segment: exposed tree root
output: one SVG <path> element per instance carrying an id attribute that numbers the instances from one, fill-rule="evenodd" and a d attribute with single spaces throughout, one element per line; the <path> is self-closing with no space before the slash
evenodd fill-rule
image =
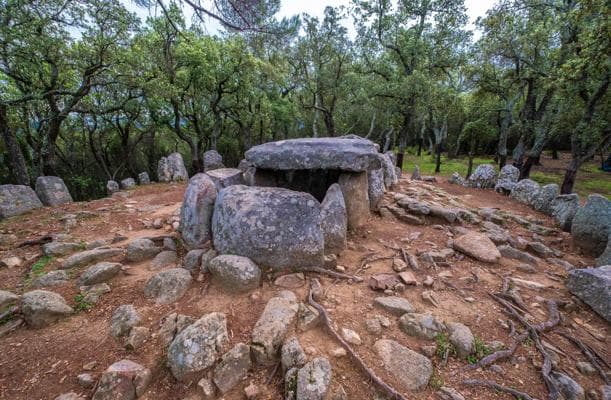
<path id="1" fill-rule="evenodd" d="M 358 365 L 368 377 L 379 389 L 383 391 L 388 398 L 394 400 L 406 400 L 408 399 L 392 387 L 387 384 L 370 369 L 355 351 L 351 347 L 334 329 L 328 314 L 325 308 L 313 299 L 311 287 L 310 289 L 308 299 L 309 303 L 320 312 L 321 319 L 328 331 L 342 346 L 351 356 Z"/>
<path id="2" fill-rule="evenodd" d="M 17 245 L 17 248 L 19 248 L 27 246 L 38 245 L 48 243 L 52 241 L 53 237 L 50 235 L 45 235 L 35 239 L 31 240 L 27 240 Z"/>
<path id="3" fill-rule="evenodd" d="M 363 278 L 359 277 L 360 276 L 345 274 L 341 273 L 322 268 L 318 267 L 304 267 L 299 270 L 303 272 L 319 273 L 317 274 L 327 275 L 332 277 L 338 279 L 352 280 L 356 282 L 363 282 Z"/>
<path id="4" fill-rule="evenodd" d="M 464 385 L 471 386 L 481 386 L 490 388 L 507 393 L 513 395 L 516 399 L 521 400 L 537 400 L 526 393 L 507 387 L 501 385 L 493 381 L 485 380 L 473 380 L 466 380 L 462 382 Z"/>
<path id="5" fill-rule="evenodd" d="M 596 351 L 586 344 L 578 339 L 563 332 L 559 332 L 560 335 L 567 339 L 578 347 L 597 371 L 603 380 L 607 385 L 611 384 L 611 381 L 600 364 L 601 362 L 609 369 L 609 365 L 604 358 L 601 357 Z"/>

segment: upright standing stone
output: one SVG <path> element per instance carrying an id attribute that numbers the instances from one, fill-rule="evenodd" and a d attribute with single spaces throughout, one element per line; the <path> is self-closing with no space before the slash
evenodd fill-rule
<path id="1" fill-rule="evenodd" d="M 49 206 L 56 206 L 61 204 L 70 203 L 73 201 L 71 196 L 64 182 L 61 178 L 54 176 L 39 176 L 36 181 L 36 193 L 43 204 Z"/>
<path id="2" fill-rule="evenodd" d="M 353 230 L 359 228 L 365 223 L 370 215 L 368 189 L 368 181 L 366 172 L 354 173 L 345 172 L 340 175 L 338 184 L 341 188 L 346 205 L 348 221 L 348 227 Z"/>
<path id="3" fill-rule="evenodd" d="M 346 245 L 347 225 L 347 213 L 344 198 L 339 184 L 334 184 L 329 187 L 321 205 L 321 224 L 324 236 L 324 242 L 325 254 L 338 254 L 343 251 Z"/>
<path id="4" fill-rule="evenodd" d="M 550 215 L 552 214 L 552 204 L 554 200 L 559 194 L 559 186 L 556 184 L 549 184 L 543 186 L 533 200 L 532 205 L 536 210 L 544 213 Z"/>
<path id="5" fill-rule="evenodd" d="M 244 183 L 243 173 L 240 169 L 230 168 L 220 168 L 212 170 L 206 172 L 206 175 L 208 175 L 214 183 L 218 190 L 230 186 Z"/>
<path id="6" fill-rule="evenodd" d="M 572 194 L 560 195 L 553 200 L 550 205 L 551 214 L 562 230 L 567 232 L 571 232 L 572 222 L 574 217 L 579 207 L 579 196 L 573 192 Z"/>
<path id="7" fill-rule="evenodd" d="M 179 230 L 186 244 L 190 248 L 201 248 L 208 241 L 212 239 L 211 225 L 214 206 L 217 195 L 217 190 L 215 185 L 208 175 L 200 173 L 191 178 L 185 193 L 181 209 Z"/>
<path id="8" fill-rule="evenodd" d="M 392 159 L 388 154 L 389 153 L 385 153 L 380 155 L 383 169 L 384 173 L 384 183 L 386 188 L 390 188 L 396 184 L 398 180 Z"/>
<path id="9" fill-rule="evenodd" d="M 175 182 L 184 181 L 188 181 L 188 174 L 186 169 L 184 163 L 183 159 L 180 153 L 173 153 L 166 157 L 162 157 L 158 164 L 158 178 L 160 182 L 169 182 L 173 181 Z"/>
<path id="10" fill-rule="evenodd" d="M 144 185 L 152 183 L 151 182 L 149 176 L 147 172 L 143 172 L 138 175 L 138 180 L 140 185 Z"/>
<path id="11" fill-rule="evenodd" d="M 136 186 L 136 183 L 134 179 L 130 177 L 129 178 L 123 179 L 120 183 L 122 189 L 128 189 L 132 188 Z"/>
<path id="12" fill-rule="evenodd" d="M 497 180 L 497 174 L 494 166 L 490 164 L 481 164 L 483 165 L 478 165 L 474 172 L 470 175 L 465 184 L 469 187 L 483 189 L 490 188 L 494 188 L 496 184 Z"/>
<path id="13" fill-rule="evenodd" d="M 385 192 L 384 177 L 384 172 L 382 168 L 378 169 L 367 171 L 368 179 L 368 193 L 370 205 L 370 209 L 373 211 L 378 211 Z"/>
<path id="14" fill-rule="evenodd" d="M 579 269 L 570 270 L 567 282 L 567 288 L 575 295 L 592 307 L 592 309 L 608 321 L 611 322 L 611 264 L 597 268 Z"/>
<path id="15" fill-rule="evenodd" d="M 42 204 L 34 191 L 29 186 L 21 185 L 0 185 L 0 218 L 5 218 L 22 214 L 31 210 L 42 207 Z"/>
<path id="16" fill-rule="evenodd" d="M 501 168 L 497 182 L 495 186 L 495 191 L 503 193 L 510 193 L 519 180 L 520 170 L 514 166 L 509 164 Z"/>
<path id="17" fill-rule="evenodd" d="M 119 191 L 120 190 L 119 183 L 113 180 L 108 180 L 106 185 L 107 193 L 110 195 Z"/>
<path id="18" fill-rule="evenodd" d="M 594 194 L 589 196 L 585 205 L 577 210 L 572 222 L 571 234 L 573 238 L 573 242 L 587 254 L 593 257 L 598 257 L 603 253 L 607 245 L 608 239 L 611 232 L 611 202 L 603 196 L 598 194 Z"/>
<path id="19" fill-rule="evenodd" d="M 215 150 L 209 150 L 204 152 L 203 156 L 204 170 L 206 172 L 213 170 L 224 168 L 222 156 Z"/>
<path id="20" fill-rule="evenodd" d="M 212 220 L 212 229 L 214 246 L 219 253 L 239 255 L 249 258 L 259 265 L 280 269 L 289 267 L 296 268 L 303 266 L 319 266 L 323 264 L 324 238 L 321 226 L 321 205 L 314 197 L 307 193 L 293 191 L 281 188 L 257 187 L 234 185 L 221 190 L 217 195 Z"/>
<path id="21" fill-rule="evenodd" d="M 512 190 L 510 196 L 515 199 L 519 202 L 532 206 L 539 193 L 540 189 L 540 185 L 536 182 L 532 180 L 528 179 L 523 179 L 516 184 Z"/>

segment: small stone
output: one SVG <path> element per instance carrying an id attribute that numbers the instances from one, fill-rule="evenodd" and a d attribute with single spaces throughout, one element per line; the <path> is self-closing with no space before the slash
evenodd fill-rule
<path id="1" fill-rule="evenodd" d="M 591 363 L 587 362 L 577 362 L 576 365 L 577 370 L 584 375 L 593 375 L 597 373 L 596 369 L 593 367 Z"/>
<path id="2" fill-rule="evenodd" d="M 61 270 L 55 270 L 47 273 L 38 277 L 32 282 L 32 286 L 37 288 L 44 287 L 49 287 L 61 285 L 65 284 L 71 278 L 67 271 Z"/>
<path id="3" fill-rule="evenodd" d="M 338 347 L 332 351 L 332 355 L 337 358 L 343 357 L 347 355 L 347 351 L 342 347 Z"/>
<path id="4" fill-rule="evenodd" d="M 411 313 L 416 311 L 409 301 L 403 298 L 394 296 L 388 297 L 378 297 L 374 299 L 374 304 L 383 309 L 393 314 L 398 316 L 402 315 L 406 313 Z"/>
<path id="5" fill-rule="evenodd" d="M 366 321 L 366 328 L 369 333 L 375 335 L 380 335 L 382 331 L 382 327 L 378 318 L 372 318 L 367 320 Z"/>
<path id="6" fill-rule="evenodd" d="M 95 384 L 95 380 L 91 374 L 88 373 L 78 374 L 77 378 L 79 385 L 85 388 L 90 388 L 94 386 Z"/>
<path id="7" fill-rule="evenodd" d="M 304 332 L 309 330 L 317 326 L 320 322 L 320 314 L 318 310 L 308 304 L 300 303 L 299 307 L 298 316 L 298 327 L 300 331 Z"/>
<path id="8" fill-rule="evenodd" d="M 110 323 L 110 332 L 113 337 L 117 338 L 129 335 L 129 334 L 133 327 L 140 323 L 141 317 L 133 305 L 129 304 L 130 305 L 122 305 L 116 308 L 112 315 Z"/>
<path id="9" fill-rule="evenodd" d="M 405 271 L 408 267 L 407 265 L 402 259 L 398 258 L 394 258 L 392 267 L 395 272 L 400 272 Z"/>
<path id="10" fill-rule="evenodd" d="M 294 289 L 302 287 L 305 283 L 305 277 L 303 273 L 294 273 L 290 274 L 283 275 L 277 278 L 274 282 L 275 285 L 283 288 L 290 289 Z"/>
<path id="11" fill-rule="evenodd" d="M 105 282 L 111 279 L 117 275 L 121 270 L 123 264 L 117 263 L 105 262 L 101 262 L 90 267 L 81 275 L 78 281 L 78 285 L 87 286 Z"/>
<path id="12" fill-rule="evenodd" d="M 345 340 L 349 343 L 356 345 L 361 345 L 362 341 L 359 335 L 354 331 L 350 329 L 346 328 L 342 328 L 342 335 Z"/>
<path id="13" fill-rule="evenodd" d="M 475 346 L 475 339 L 470 329 L 466 326 L 460 323 L 453 322 L 455 323 L 448 323 L 447 326 L 450 336 L 450 341 L 454 346 L 457 352 L 457 354 L 460 358 L 464 358 L 471 354 L 474 350 Z"/>
<path id="14" fill-rule="evenodd" d="M 516 265 L 516 270 L 520 271 L 521 272 L 533 274 L 537 272 L 537 271 L 533 266 L 528 264 L 523 263 L 521 264 Z"/>
<path id="15" fill-rule="evenodd" d="M 399 273 L 399 277 L 404 284 L 409 285 L 417 285 L 417 280 L 413 272 L 409 271 L 404 271 Z"/>
<path id="16" fill-rule="evenodd" d="M 53 400 L 85 400 L 85 398 L 73 392 L 68 392 L 70 393 L 65 393 L 60 395 L 54 398 L 56 399 Z"/>
<path id="17" fill-rule="evenodd" d="M 434 345 L 424 345 L 420 347 L 422 354 L 423 354 L 428 357 L 433 357 L 436 353 L 437 347 Z"/>
<path id="18" fill-rule="evenodd" d="M 261 278 L 261 270 L 253 261 L 246 257 L 231 255 L 220 255 L 209 262 L 208 269 L 214 279 L 219 283 L 227 290 L 234 292 L 243 292 L 256 289 L 259 285 Z"/>
<path id="19" fill-rule="evenodd" d="M 103 374 L 98 384 L 97 389 L 91 400 L 111 400 L 120 399 L 131 400 L 142 395 L 149 383 L 152 375 L 150 370 L 130 360 L 121 360 L 111 365 Z"/>
<path id="20" fill-rule="evenodd" d="M 329 362 L 326 358 L 316 358 L 302 368 L 301 368 L 297 374 L 297 400 L 320 400 L 324 399 L 330 384 L 332 375 L 331 366 Z"/>
<path id="21" fill-rule="evenodd" d="M 129 243 L 127 249 L 127 257 L 128 261 L 133 262 L 139 262 L 155 257 L 162 249 L 156 246 L 152 240 L 144 238 L 139 238 L 141 239 L 136 239 Z"/>
<path id="22" fill-rule="evenodd" d="M 282 347 L 281 352 L 281 364 L 283 368 L 283 372 L 295 367 L 299 368 L 306 364 L 306 356 L 297 338 L 293 337 L 285 342 Z"/>
<path id="23" fill-rule="evenodd" d="M 199 390 L 202 395 L 203 399 L 208 400 L 214 399 L 215 397 L 215 393 L 216 391 L 213 383 L 211 379 L 206 378 L 202 378 L 198 383 L 197 386 Z"/>
<path id="24" fill-rule="evenodd" d="M 425 314 L 409 313 L 402 316 L 399 321 L 399 325 L 402 331 L 406 334 L 413 337 L 431 340 L 438 334 L 445 331 L 446 328 L 442 321 L 439 320 L 431 314 Z"/>
<path id="25" fill-rule="evenodd" d="M 382 361 L 387 372 L 391 374 L 401 385 L 404 390 L 412 391 L 421 389 L 427 385 L 433 372 L 432 363 L 428 358 L 405 347 L 393 340 L 378 340 L 374 345 L 374 349 Z"/>
<path id="26" fill-rule="evenodd" d="M 168 267 L 175 267 L 177 262 L 177 252 L 169 250 L 165 250 L 158 253 L 150 263 L 150 269 L 156 270 Z"/>
<path id="27" fill-rule="evenodd" d="M 259 396 L 260 392 L 258 386 L 253 383 L 250 383 L 244 390 L 245 397 L 249 400 L 255 399 Z"/>
<path id="28" fill-rule="evenodd" d="M 223 394 L 226 393 L 242 380 L 246 376 L 252 365 L 249 346 L 242 343 L 238 343 L 229 351 L 222 356 L 221 360 L 214 369 L 213 376 L 213 380 L 216 385 Z"/>
<path id="29" fill-rule="evenodd" d="M 144 296 L 155 301 L 158 304 L 168 304 L 174 302 L 183 297 L 189 288 L 192 281 L 192 278 L 189 272 L 183 268 L 174 268 L 159 272 L 148 280 L 144 289 Z"/>
<path id="30" fill-rule="evenodd" d="M 146 341 L 150 335 L 150 329 L 146 327 L 140 327 L 136 326 L 131 329 L 128 337 L 125 344 L 125 347 L 130 350 L 135 350 L 141 347 Z"/>
<path id="31" fill-rule="evenodd" d="M 14 268 L 21 267 L 23 264 L 23 259 L 19 257 L 14 256 L 12 257 L 5 258 L 1 260 L 0 261 L 0 267 L 10 268 Z"/>
<path id="32" fill-rule="evenodd" d="M 67 305 L 63 297 L 57 293 L 41 290 L 35 290 L 25 293 L 21 298 L 21 311 L 27 324 L 35 328 L 41 328 L 69 315 L 73 312 L 73 309 Z"/>

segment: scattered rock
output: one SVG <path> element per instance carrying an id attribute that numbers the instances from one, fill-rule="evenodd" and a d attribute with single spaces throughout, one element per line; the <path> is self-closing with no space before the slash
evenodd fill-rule
<path id="1" fill-rule="evenodd" d="M 376 274 L 371 276 L 370 276 L 368 284 L 372 290 L 394 290 L 397 285 L 401 284 L 397 275 L 395 274 Z"/>
<path id="2" fill-rule="evenodd" d="M 56 399 L 53 400 L 85 400 L 85 398 L 73 392 L 68 392 L 70 393 L 65 393 L 60 395 L 54 398 Z"/>
<path id="3" fill-rule="evenodd" d="M 144 288 L 144 296 L 155 301 L 158 304 L 168 304 L 178 300 L 187 292 L 192 280 L 190 272 L 183 268 L 172 268 L 158 273 L 149 279 Z"/>
<path id="4" fill-rule="evenodd" d="M 449 184 L 465 185 L 465 181 L 463 177 L 457 172 L 453 172 L 451 176 L 448 180 Z"/>
<path id="5" fill-rule="evenodd" d="M 42 250 L 44 255 L 57 257 L 66 255 L 82 248 L 82 244 L 78 243 L 62 242 L 54 241 L 42 245 Z"/>
<path id="6" fill-rule="evenodd" d="M 110 292 L 111 290 L 109 285 L 105 283 L 100 283 L 102 284 L 98 284 L 90 286 L 83 286 L 79 288 L 81 293 L 84 297 L 83 296 L 83 301 L 90 304 L 96 304 L 99 300 L 102 295 Z"/>
<path id="7" fill-rule="evenodd" d="M 324 237 L 324 250 L 325 254 L 338 254 L 342 252 L 346 246 L 347 223 L 347 211 L 342 190 L 338 184 L 332 184 L 328 189 L 324 198 L 321 204 L 321 227 Z"/>
<path id="8" fill-rule="evenodd" d="M 35 328 L 40 328 L 48 325 L 73 313 L 73 309 L 67 305 L 63 297 L 57 293 L 41 290 L 36 290 L 25 293 L 21 298 L 21 303 L 20 307 L 27 324 Z"/>
<path id="9" fill-rule="evenodd" d="M 474 232 L 470 232 L 453 239 L 453 248 L 480 261 L 491 263 L 497 263 L 501 257 L 501 254 L 493 242 L 486 236 L 482 234 Z"/>
<path id="10" fill-rule="evenodd" d="M 376 352 L 381 359 L 387 372 L 393 376 L 401 385 L 403 390 L 414 391 L 424 388 L 428 384 L 433 372 L 433 367 L 431 361 L 426 357 L 403 346 L 396 341 L 383 339 L 376 342 L 373 347 Z"/>
<path id="11" fill-rule="evenodd" d="M 127 249 L 127 257 L 128 261 L 133 262 L 139 262 L 144 261 L 150 259 L 154 257 L 161 252 L 161 248 L 156 246 L 152 240 L 145 238 L 140 238 L 132 241 L 128 244 Z"/>
<path id="12" fill-rule="evenodd" d="M 108 182 L 107 180 L 106 189 L 108 194 L 111 195 L 114 193 L 119 192 L 120 190 L 119 183 L 113 180 L 109 180 Z"/>
<path id="13" fill-rule="evenodd" d="M 150 329 L 146 327 L 138 326 L 134 326 L 130 331 L 125 343 L 125 347 L 130 350 L 135 350 L 141 347 L 146 341 L 150 335 Z"/>
<path id="14" fill-rule="evenodd" d="M 386 311 L 398 316 L 408 313 L 412 313 L 416 311 L 409 301 L 403 298 L 394 296 L 387 297 L 378 297 L 374 299 L 374 304 Z"/>
<path id="15" fill-rule="evenodd" d="M 298 371 L 297 376 L 297 383 L 296 400 L 323 400 L 325 397 L 331 381 L 332 375 L 331 366 L 329 362 L 326 358 L 315 358 Z"/>
<path id="16" fill-rule="evenodd" d="M 203 254 L 201 260 L 201 269 L 200 269 L 202 273 L 207 273 L 210 261 L 218 256 L 218 252 L 214 249 L 210 249 Z"/>
<path id="17" fill-rule="evenodd" d="M 203 160 L 204 170 L 206 172 L 222 168 L 224 168 L 223 160 L 221 155 L 215 150 L 209 150 L 203 153 Z"/>
<path id="18" fill-rule="evenodd" d="M 440 400 L 465 400 L 464 396 L 462 396 L 459 392 L 452 388 L 446 387 L 442 387 L 437 391 L 437 395 L 442 399 Z"/>
<path id="19" fill-rule="evenodd" d="M 220 352 L 229 339 L 226 324 L 226 319 L 224 314 L 220 313 L 211 313 L 205 315 L 195 322 L 187 327 L 178 334 L 169 346 L 167 356 L 169 368 L 176 379 L 183 381 L 195 373 L 201 372 L 213 365 Z"/>
<path id="20" fill-rule="evenodd" d="M 151 380 L 152 375 L 150 370 L 137 363 L 130 360 L 124 359 L 113 364 L 104 372 L 98 384 L 95 394 L 93 395 L 92 400 L 132 400 L 143 395 Z"/>
<path id="21" fill-rule="evenodd" d="M 110 323 L 110 332 L 113 337 L 118 338 L 128 336 L 133 327 L 140 323 L 141 319 L 139 314 L 133 305 L 129 304 L 123 305 L 116 308 L 112 315 Z"/>
<path id="22" fill-rule="evenodd" d="M 80 374 L 77 376 L 77 380 L 80 386 L 86 388 L 91 388 L 96 384 L 95 380 L 91 374 L 87 373 L 82 373 L 84 374 Z"/>
<path id="23" fill-rule="evenodd" d="M 92 250 L 88 250 L 74 254 L 64 261 L 61 268 L 64 269 L 79 268 L 95 262 L 107 260 L 112 258 L 123 254 L 124 250 L 119 248 L 97 248 Z"/>
<path id="24" fill-rule="evenodd" d="M 138 180 L 140 185 L 146 185 L 151 183 L 149 176 L 147 172 L 143 172 L 138 174 Z"/>
<path id="25" fill-rule="evenodd" d="M 253 261 L 246 257 L 231 255 L 220 255 L 210 261 L 208 266 L 208 270 L 212 275 L 213 279 L 222 285 L 226 289 L 233 292 L 244 292 L 256 289 L 259 285 L 261 278 L 261 270 Z"/>
<path id="26" fill-rule="evenodd" d="M 589 196 L 585 205 L 577 210 L 572 222 L 571 232 L 574 243 L 584 251 L 584 253 L 593 257 L 598 257 L 605 251 L 611 232 L 611 202 L 603 196 L 596 194 Z"/>
<path id="27" fill-rule="evenodd" d="M 494 188 L 497 180 L 497 174 L 494 166 L 489 164 L 482 164 L 477 166 L 477 167 L 469 177 L 465 184 L 469 187 L 483 189 L 490 188 Z"/>
<path id="28" fill-rule="evenodd" d="M 305 283 L 305 277 L 303 273 L 293 273 L 289 274 L 283 275 L 275 279 L 274 284 L 277 286 L 288 289 L 296 289 L 302 287 Z"/>
<path id="29" fill-rule="evenodd" d="M 0 290 L 0 310 L 4 310 L 6 308 L 11 305 L 17 304 L 19 301 L 20 297 L 17 295 L 11 292 L 3 290 Z"/>
<path id="30" fill-rule="evenodd" d="M 198 383 L 198 388 L 203 396 L 203 399 L 208 400 L 215 399 L 216 389 L 211 379 L 206 378 L 202 378 Z"/>
<path id="31" fill-rule="evenodd" d="M 593 366 L 593 365 L 588 362 L 581 361 L 576 363 L 576 367 L 578 371 L 584 375 L 594 375 L 598 372 L 597 371 Z"/>
<path id="32" fill-rule="evenodd" d="M 47 206 L 55 206 L 67 203 L 71 203 L 73 200 L 64 182 L 61 178 L 54 176 L 41 176 L 36 179 L 35 189 L 36 193 L 43 204 Z"/>
<path id="33" fill-rule="evenodd" d="M 608 321 L 611 322 L 611 264 L 597 268 L 579 269 L 574 269 L 570 271 L 566 285 L 570 292 L 592 307 L 592 309 Z"/>
<path id="34" fill-rule="evenodd" d="M 190 251 L 185 255 L 184 262 L 184 268 L 188 270 L 192 273 L 200 270 L 202 263 L 202 256 L 206 251 L 202 249 L 195 249 Z"/>
<path id="35" fill-rule="evenodd" d="M 541 187 L 540 191 L 538 193 L 534 198 L 532 202 L 533 208 L 548 215 L 552 215 L 552 203 L 559 193 L 559 186 L 556 184 L 549 184 Z"/>
<path id="36" fill-rule="evenodd" d="M 22 214 L 37 208 L 41 208 L 43 205 L 32 188 L 24 185 L 12 185 L 0 185 L 0 218 L 6 218 Z"/>
<path id="37" fill-rule="evenodd" d="M 584 390 L 577 382 L 567 375 L 553 370 L 550 374 L 550 378 L 554 381 L 564 399 L 569 400 L 585 400 L 585 394 Z"/>
<path id="38" fill-rule="evenodd" d="M 150 268 L 154 270 L 161 269 L 170 266 L 175 267 L 178 259 L 176 251 L 165 250 L 158 253 L 150 263 Z"/>
<path id="39" fill-rule="evenodd" d="M 277 358 L 278 352 L 290 325 L 292 325 L 298 310 L 298 306 L 295 295 L 291 292 L 284 291 L 278 296 L 270 299 L 255 326 L 252 333 L 252 342 L 251 346 L 253 357 L 258 364 L 269 365 L 274 363 Z"/>
<path id="40" fill-rule="evenodd" d="M 294 367 L 301 368 L 306 362 L 306 356 L 297 338 L 293 337 L 285 342 L 282 347 L 281 352 L 281 363 L 284 372 Z"/>
<path id="41" fill-rule="evenodd" d="M 255 399 L 259 396 L 260 392 L 259 388 L 254 383 L 250 383 L 245 389 L 244 387 L 244 394 L 247 400 L 250 400 Z"/>
<path id="42" fill-rule="evenodd" d="M 183 161 L 182 157 L 180 153 L 171 153 L 167 158 L 163 157 L 159 160 L 158 167 L 158 178 L 160 182 L 171 182 L 188 181 L 188 174 Z"/>
<path id="43" fill-rule="evenodd" d="M 64 270 L 54 270 L 56 271 L 51 271 L 34 279 L 31 286 L 38 288 L 43 287 L 49 287 L 62 285 L 67 283 L 70 278 L 69 274 Z"/>
<path id="44" fill-rule="evenodd" d="M 130 189 L 136 186 L 136 183 L 134 179 L 130 177 L 129 178 L 123 179 L 120 183 L 121 188 L 124 190 Z"/>
<path id="45" fill-rule="evenodd" d="M 349 343 L 355 345 L 361 345 L 362 341 L 359 335 L 354 331 L 350 329 L 346 328 L 342 328 L 341 332 L 344 339 L 345 340 Z"/>
<path id="46" fill-rule="evenodd" d="M 527 253 L 520 250 L 514 248 L 508 245 L 502 245 L 498 246 L 498 250 L 503 257 L 514 259 L 534 266 L 538 265 L 538 259 Z"/>
<path id="47" fill-rule="evenodd" d="M 543 258 L 546 258 L 551 257 L 555 255 L 555 252 L 551 249 L 540 242 L 529 242 L 526 248 L 539 256 Z"/>
<path id="48" fill-rule="evenodd" d="M 399 325 L 402 331 L 409 336 L 430 340 L 434 339 L 436 335 L 443 332 L 446 328 L 444 324 L 431 314 L 427 314 L 407 313 L 402 316 L 399 321 Z"/>
<path id="49" fill-rule="evenodd" d="M 516 266 L 516 270 L 527 273 L 532 274 L 536 273 L 537 271 L 532 265 L 526 264 L 519 264 L 517 265 Z"/>
<path id="50" fill-rule="evenodd" d="M 447 326 L 450 336 L 449 340 L 454 346 L 457 352 L 458 357 L 465 358 L 473 352 L 475 348 L 475 339 L 470 329 L 466 326 L 460 323 L 453 322 L 447 324 Z"/>
<path id="51" fill-rule="evenodd" d="M 222 254 L 233 254 L 247 257 L 259 265 L 267 266 L 277 269 L 290 268 L 298 268 L 302 266 L 320 266 L 323 262 L 324 238 L 320 223 L 320 203 L 310 194 L 281 188 L 263 187 L 251 187 L 240 185 L 235 185 L 224 189 L 217 195 L 212 222 L 214 248 Z"/>
<path id="52" fill-rule="evenodd" d="M 101 262 L 90 267 L 81 275 L 78 281 L 78 285 L 83 285 L 87 286 L 105 282 L 111 279 L 117 275 L 121 270 L 123 266 L 119 263 Z"/>
<path id="53" fill-rule="evenodd" d="M 15 268 L 19 267 L 23 265 L 23 259 L 19 257 L 15 256 L 11 256 L 13 257 L 8 257 L 1 260 L 0 261 L 0 267 L 9 268 Z"/>
<path id="54" fill-rule="evenodd" d="M 238 343 L 228 352 L 224 354 L 214 370 L 213 376 L 213 380 L 216 385 L 223 394 L 230 390 L 246 376 L 251 367 L 250 347 L 242 343 Z"/>
<path id="55" fill-rule="evenodd" d="M 315 308 L 308 304 L 300 303 L 298 313 L 298 329 L 303 332 L 307 331 L 317 326 L 320 322 L 320 313 Z"/>
<path id="56" fill-rule="evenodd" d="M 510 193 L 513 189 L 518 181 L 519 180 L 520 170 L 514 166 L 509 164 L 501 168 L 497 182 L 495 186 L 495 191 L 506 194 Z"/>

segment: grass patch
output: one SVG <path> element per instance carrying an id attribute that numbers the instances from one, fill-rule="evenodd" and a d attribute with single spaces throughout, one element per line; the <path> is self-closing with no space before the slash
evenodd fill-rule
<path id="1" fill-rule="evenodd" d="M 74 308 L 76 312 L 88 311 L 92 309 L 93 308 L 93 304 L 86 301 L 85 299 L 85 295 L 81 293 L 80 293 L 76 295 L 74 299 L 76 304 Z"/>
<path id="2" fill-rule="evenodd" d="M 434 390 L 438 390 L 442 387 L 444 386 L 444 381 L 442 376 L 438 374 L 439 373 L 435 370 L 434 370 L 429 381 L 429 387 Z"/>
<path id="3" fill-rule="evenodd" d="M 475 364 L 481 359 L 493 353 L 493 350 L 488 346 L 485 343 L 482 339 L 475 335 L 474 342 L 474 350 L 473 354 L 472 354 L 467 357 L 467 361 L 471 364 Z"/>
<path id="4" fill-rule="evenodd" d="M 53 257 L 51 256 L 46 255 L 37 260 L 31 267 L 30 273 L 29 275 L 30 279 L 31 279 L 44 275 L 45 273 L 44 269 L 53 259 Z"/>
<path id="5" fill-rule="evenodd" d="M 446 352 L 448 356 L 456 356 L 456 350 L 453 344 L 449 340 L 449 336 L 445 333 L 440 333 L 435 336 L 436 348 L 436 355 L 441 359 L 446 358 Z"/>

